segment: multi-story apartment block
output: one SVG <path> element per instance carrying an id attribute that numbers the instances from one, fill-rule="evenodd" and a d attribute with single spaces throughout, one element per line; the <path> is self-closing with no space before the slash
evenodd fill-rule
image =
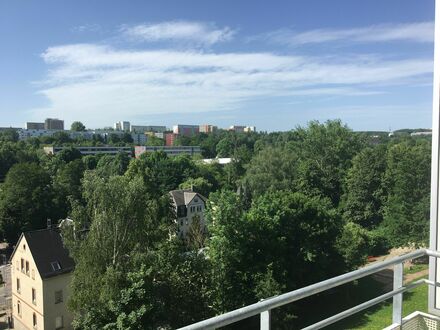
<path id="1" fill-rule="evenodd" d="M 197 125 L 182 125 L 178 124 L 173 126 L 173 133 L 176 134 L 184 136 L 190 137 L 199 133 L 199 126 Z"/>
<path id="2" fill-rule="evenodd" d="M 218 130 L 217 126 L 212 125 L 208 125 L 206 124 L 204 125 L 200 125 L 199 128 L 199 132 L 202 133 L 212 133 Z"/>
<path id="3" fill-rule="evenodd" d="M 44 130 L 45 128 L 45 123 L 35 122 L 26 122 L 25 125 L 25 129 L 28 130 Z"/>
<path id="4" fill-rule="evenodd" d="M 86 155 L 93 155 L 102 154 L 115 155 L 122 152 L 127 154 L 132 155 L 132 147 L 126 147 L 104 146 L 74 146 L 74 148 L 78 150 L 81 154 Z M 69 147 L 55 146 L 49 147 L 43 147 L 45 153 L 54 155 Z"/>
<path id="5" fill-rule="evenodd" d="M 200 225 L 203 232 L 206 233 L 206 225 L 204 215 L 206 204 L 206 198 L 200 194 L 192 191 L 193 190 L 174 190 L 170 192 L 170 193 L 175 210 L 177 226 L 178 226 L 178 233 L 179 237 L 186 239 L 196 218 L 200 221 Z"/>
<path id="6" fill-rule="evenodd" d="M 153 132 L 160 132 L 162 133 L 166 131 L 166 127 L 164 126 L 151 126 L 135 125 L 131 125 L 131 129 L 130 127 L 131 132 L 140 133 Z"/>
<path id="7" fill-rule="evenodd" d="M 256 132 L 256 127 L 254 126 L 248 126 L 244 128 L 244 132 Z"/>
<path id="8" fill-rule="evenodd" d="M 135 146 L 135 157 L 138 158 L 143 154 L 147 152 L 163 151 L 164 152 L 169 156 L 175 156 L 185 154 L 192 156 L 196 155 L 197 154 L 201 154 L 201 148 L 198 146 L 170 146 L 172 147 L 166 146 Z"/>
<path id="9" fill-rule="evenodd" d="M 36 138 L 45 136 L 50 137 L 54 135 L 54 133 L 58 132 L 60 130 L 51 130 L 41 129 L 43 130 L 37 129 L 18 129 L 17 132 L 20 140 L 25 140 L 31 138 Z"/>
<path id="10" fill-rule="evenodd" d="M 130 131 L 130 122 L 126 121 L 119 121 L 114 124 L 114 129 L 117 131 Z"/>
<path id="11" fill-rule="evenodd" d="M 57 119 L 53 118 L 47 118 L 45 121 L 44 125 L 44 129 L 47 130 L 64 130 L 64 121 L 62 120 Z"/>
<path id="12" fill-rule="evenodd" d="M 248 132 L 254 132 L 256 131 L 256 127 L 254 126 L 244 126 L 232 125 L 234 126 L 230 126 L 229 130 L 232 131 L 239 133 Z"/>
<path id="13" fill-rule="evenodd" d="M 165 133 L 164 135 L 165 141 L 165 145 L 168 146 L 173 146 L 176 139 L 177 139 L 178 135 L 179 134 L 171 133 Z"/>
<path id="14" fill-rule="evenodd" d="M 60 233 L 54 229 L 48 229 L 26 232 L 21 235 L 11 257 L 12 305 L 12 314 L 14 329 L 25 330 L 33 329 L 44 330 L 72 329 L 72 315 L 67 308 L 67 302 L 70 291 L 69 286 L 71 279 L 71 273 L 74 268 L 74 261 L 70 257 L 68 252 L 64 247 Z"/>
<path id="15" fill-rule="evenodd" d="M 133 141 L 134 144 L 144 144 L 146 143 L 148 138 L 146 134 L 144 133 L 131 133 L 131 134 Z"/>

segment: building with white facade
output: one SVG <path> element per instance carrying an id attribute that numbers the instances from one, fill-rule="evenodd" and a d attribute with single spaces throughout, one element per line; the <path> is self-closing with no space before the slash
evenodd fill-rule
<path id="1" fill-rule="evenodd" d="M 179 237 L 186 239 L 195 221 L 199 221 L 200 227 L 203 233 L 206 233 L 206 226 L 204 214 L 206 206 L 206 198 L 200 194 L 192 191 L 193 190 L 174 190 L 170 192 L 176 215 L 176 220 L 178 228 L 178 233 Z"/>
<path id="2" fill-rule="evenodd" d="M 114 124 L 114 129 L 117 131 L 130 131 L 130 122 L 126 121 L 120 121 L 115 123 Z"/>

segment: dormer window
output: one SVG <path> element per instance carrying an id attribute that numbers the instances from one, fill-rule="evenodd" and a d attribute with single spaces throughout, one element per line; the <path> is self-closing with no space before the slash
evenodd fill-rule
<path id="1" fill-rule="evenodd" d="M 58 261 L 53 261 L 55 262 L 51 262 L 51 266 L 53 270 L 53 271 L 57 271 L 61 270 L 61 267 Z"/>

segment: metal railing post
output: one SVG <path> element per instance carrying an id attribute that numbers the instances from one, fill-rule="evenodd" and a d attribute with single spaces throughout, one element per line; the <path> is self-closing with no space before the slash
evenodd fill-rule
<path id="1" fill-rule="evenodd" d="M 402 293 L 395 295 L 393 298 L 393 310 L 392 323 L 401 325 L 402 323 L 402 309 L 403 293 Z M 404 265 L 403 263 L 399 263 L 394 266 L 393 285 L 393 290 L 397 290 L 403 286 L 403 273 Z"/>
<path id="2" fill-rule="evenodd" d="M 269 310 L 267 310 L 260 313 L 260 330 L 270 330 L 271 326 L 271 311 Z"/>

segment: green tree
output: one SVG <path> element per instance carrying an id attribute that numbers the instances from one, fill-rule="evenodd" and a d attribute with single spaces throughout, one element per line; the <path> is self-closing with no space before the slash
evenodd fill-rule
<path id="1" fill-rule="evenodd" d="M 78 121 L 74 121 L 71 125 L 71 130 L 74 131 L 85 131 L 86 129 L 85 125 L 82 122 Z"/>
<path id="2" fill-rule="evenodd" d="M 57 172 L 53 180 L 53 185 L 54 195 L 53 200 L 56 213 L 56 219 L 65 218 L 68 214 L 70 210 L 70 199 L 81 200 L 81 182 L 85 170 L 85 166 L 81 159 L 76 159 L 62 166 Z"/>
<path id="3" fill-rule="evenodd" d="M 353 158 L 352 165 L 347 174 L 345 185 L 345 193 L 343 197 L 344 202 L 343 205 L 344 217 L 349 221 L 359 224 L 363 227 L 371 229 L 376 227 L 383 221 L 383 207 L 386 197 L 386 190 L 383 184 L 384 177 L 386 169 L 386 153 L 387 149 L 385 145 L 380 145 L 374 148 L 367 148 L 363 150 Z"/>
<path id="4" fill-rule="evenodd" d="M 385 178 L 385 184 L 388 190 L 388 195 L 384 211 L 384 220 L 383 222 L 387 235 L 394 246 L 403 246 L 411 244 L 418 246 L 427 246 L 429 233 L 429 216 L 430 186 L 430 162 L 431 154 L 429 141 L 423 140 L 419 140 L 416 142 L 402 142 L 389 148 L 387 160 L 387 168 Z"/>
<path id="5" fill-rule="evenodd" d="M 199 193 L 204 196 L 209 196 L 209 195 L 212 190 L 213 185 L 206 179 L 202 177 L 197 177 L 199 178 L 189 178 L 185 181 L 179 185 L 179 189 L 191 189 L 196 192 Z"/>
<path id="6" fill-rule="evenodd" d="M 8 173 L 4 184 L 1 188 L 0 195 L 0 226 L 3 238 L 14 245 L 22 231 L 45 228 L 47 219 L 52 217 L 52 212 L 53 208 L 51 202 L 52 194 L 51 181 L 47 172 L 40 166 L 34 163 L 21 163 L 13 165 Z"/>
<path id="7" fill-rule="evenodd" d="M 101 157 L 97 163 L 96 168 L 97 173 L 102 176 L 108 177 L 114 175 L 123 175 L 128 168 L 131 159 L 128 154 L 121 152 L 114 156 L 110 155 L 105 155 Z"/>
<path id="8" fill-rule="evenodd" d="M 263 293 L 271 294 L 293 290 L 340 273 L 346 269 L 342 256 L 336 246 L 337 238 L 341 235 L 343 223 L 337 213 L 333 210 L 329 201 L 318 197 L 307 197 L 302 194 L 285 191 L 267 193 L 254 201 L 249 211 L 245 213 L 241 199 L 232 192 L 212 193 L 207 214 L 210 236 L 208 253 L 212 266 L 212 278 L 213 282 L 212 303 L 218 313 L 244 306 L 264 297 Z"/>
<path id="9" fill-rule="evenodd" d="M 19 134 L 18 134 L 17 130 L 10 128 L 12 129 L 5 129 L 7 130 L 0 131 L 0 142 L 17 142 L 19 138 Z"/>
<path id="10" fill-rule="evenodd" d="M 144 153 L 140 158 L 132 161 L 129 166 L 127 173 L 131 177 L 139 175 L 143 177 L 145 184 L 157 194 L 162 195 L 167 193 L 172 190 L 177 189 L 179 185 L 189 178 L 194 176 L 196 169 L 194 162 L 187 156 L 169 157 L 163 152 Z"/>
<path id="11" fill-rule="evenodd" d="M 56 156 L 57 158 L 66 163 L 73 161 L 77 159 L 80 159 L 82 156 L 81 152 L 77 149 L 73 147 L 67 147 L 60 151 Z"/>
<path id="12" fill-rule="evenodd" d="M 267 147 L 253 157 L 247 168 L 246 174 L 243 179 L 243 184 L 252 196 L 257 197 L 269 191 L 287 190 L 291 189 L 294 190 L 297 183 L 298 177 L 297 169 L 298 163 L 298 159 L 297 155 L 286 148 L 282 147 Z"/>
<path id="13" fill-rule="evenodd" d="M 307 128 L 299 128 L 294 132 L 295 136 L 295 140 L 290 143 L 293 152 L 297 154 L 300 160 L 298 164 L 299 184 L 299 190 L 305 192 L 309 195 L 320 195 L 330 198 L 334 206 L 338 205 L 343 192 L 343 185 L 346 173 L 351 166 L 351 159 L 365 146 L 359 134 L 353 132 L 339 121 L 327 121 L 324 125 L 317 122 L 310 122 Z"/>
<path id="14" fill-rule="evenodd" d="M 88 233 L 82 240 L 75 237 L 72 227 L 65 230 L 64 235 L 66 243 L 76 263 L 72 284 L 72 294 L 70 305 L 75 315 L 74 326 L 79 329 L 143 329 L 176 328 L 211 315 L 207 300 L 206 290 L 209 286 L 206 272 L 209 268 L 206 259 L 198 253 L 182 253 L 184 249 L 175 235 L 170 237 L 170 233 L 176 232 L 168 196 L 161 197 L 151 193 L 141 177 L 117 176 L 103 178 L 88 170 L 84 177 L 83 192 L 84 206 L 74 202 L 72 215 L 76 223 L 76 228 L 89 227 Z"/>

